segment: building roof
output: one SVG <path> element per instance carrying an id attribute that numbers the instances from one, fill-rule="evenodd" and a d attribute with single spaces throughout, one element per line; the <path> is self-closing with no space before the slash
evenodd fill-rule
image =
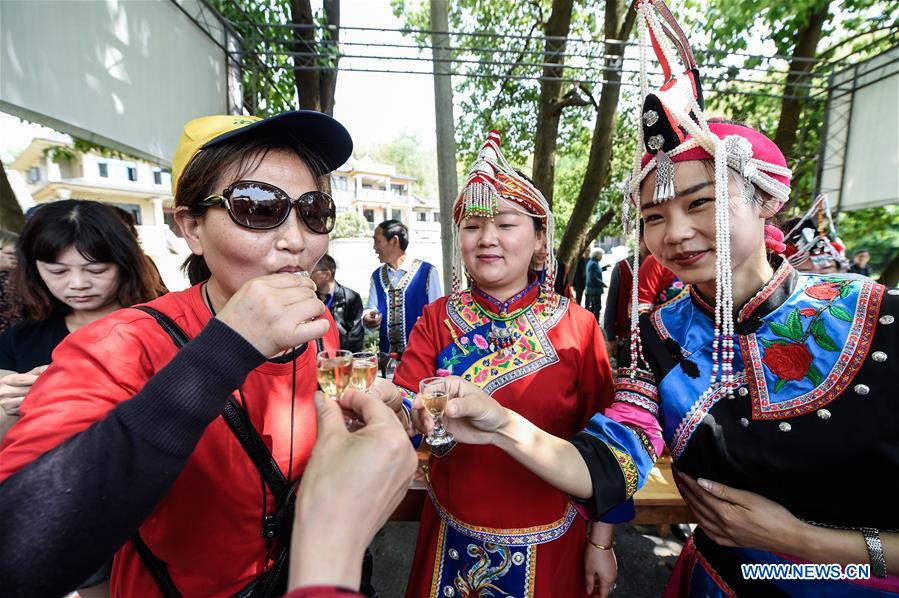
<path id="1" fill-rule="evenodd" d="M 366 154 L 359 158 L 351 157 L 347 162 L 335 171 L 341 174 L 353 175 L 358 174 L 381 176 L 386 176 L 392 179 L 404 181 L 414 181 L 415 178 L 397 173 L 395 165 L 386 164 L 377 162 L 370 154 Z"/>

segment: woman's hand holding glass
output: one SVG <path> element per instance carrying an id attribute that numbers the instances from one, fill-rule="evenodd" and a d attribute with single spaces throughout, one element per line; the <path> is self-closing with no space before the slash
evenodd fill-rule
<path id="1" fill-rule="evenodd" d="M 249 342 L 262 354 L 269 358 L 289 349 L 305 344 L 310 340 L 324 337 L 330 326 L 328 318 L 320 318 L 326 309 L 315 293 L 315 285 L 310 278 L 288 273 L 280 273 L 255 278 L 248 281 L 229 299 L 216 317 L 238 333 Z"/>
<path id="2" fill-rule="evenodd" d="M 490 444 L 495 442 L 498 433 L 509 419 L 507 410 L 486 393 L 476 386 L 458 377 L 452 376 L 443 378 L 448 399 L 442 417 L 442 422 L 447 432 L 453 436 L 456 442 L 471 444 Z M 418 431 L 424 434 L 431 434 L 435 429 L 435 419 L 428 410 L 423 395 L 419 394 L 414 401 L 412 414 L 413 424 Z"/>

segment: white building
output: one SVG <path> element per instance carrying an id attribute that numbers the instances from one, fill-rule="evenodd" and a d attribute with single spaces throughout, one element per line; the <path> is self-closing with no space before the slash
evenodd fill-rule
<path id="1" fill-rule="evenodd" d="M 123 209 L 131 214 L 138 229 L 144 250 L 157 262 L 164 279 L 170 289 L 183 288 L 187 284 L 178 271 L 177 265 L 189 251 L 184 241 L 175 235 L 172 214 L 171 176 L 168 170 L 145 161 L 105 157 L 94 151 L 83 152 L 75 150 L 72 144 L 63 141 L 37 138 L 7 167 L 19 173 L 31 198 L 38 204 L 67 199 L 84 199 L 107 203 Z"/>
<path id="2" fill-rule="evenodd" d="M 353 158 L 331 174 L 331 186 L 338 213 L 352 211 L 362 216 L 368 223 L 371 231 L 379 223 L 387 219 L 400 220 L 409 227 L 411 239 L 416 241 L 435 240 L 439 239 L 440 227 L 439 223 L 440 215 L 437 200 L 427 200 L 411 192 L 413 178 L 398 173 L 395 165 L 377 163 L 369 154 L 357 159 Z"/>

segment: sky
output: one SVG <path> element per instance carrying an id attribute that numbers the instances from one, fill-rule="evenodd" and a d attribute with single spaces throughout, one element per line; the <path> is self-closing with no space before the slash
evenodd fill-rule
<path id="1" fill-rule="evenodd" d="M 339 72 L 337 85 L 334 116 L 345 125 L 353 137 L 356 147 L 367 147 L 386 143 L 406 133 L 415 135 L 426 148 L 436 146 L 433 83 L 432 78 L 428 75 L 351 72 Z M 370 27 L 399 28 L 402 23 L 394 17 L 388 0 L 342 0 L 341 5 L 341 25 L 347 27 Z M 0 112 L 0 159 L 7 162 L 25 148 L 33 138 L 52 136 L 52 130 L 22 122 L 10 115 Z M 381 62 L 380 66 L 373 60 L 344 58 L 340 65 L 366 69 L 403 68 L 425 70 L 429 69 L 430 62 Z M 398 34 L 360 31 L 344 31 L 342 41 L 372 41 L 380 43 L 412 44 L 411 40 Z M 377 52 L 395 55 L 419 56 L 415 50 L 384 49 Z M 344 53 L 363 52 L 358 46 L 347 46 Z M 313 0 L 313 7 L 320 6 L 322 2 Z"/>

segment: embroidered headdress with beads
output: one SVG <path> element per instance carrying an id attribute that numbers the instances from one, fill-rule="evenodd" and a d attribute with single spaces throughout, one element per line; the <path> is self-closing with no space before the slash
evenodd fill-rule
<path id="1" fill-rule="evenodd" d="M 644 100 L 639 113 L 640 129 L 632 176 L 625 187 L 625 226 L 640 219 L 640 185 L 650 172 L 657 172 L 653 201 L 657 203 L 673 199 L 676 194 L 674 181 L 675 163 L 692 160 L 713 160 L 715 165 L 716 285 L 713 360 L 710 384 L 720 383 L 721 394 L 731 393 L 736 386 L 732 367 L 734 335 L 728 177 L 728 167 L 734 170 L 744 178 L 743 197 L 746 202 L 762 202 L 762 191 L 782 205 L 788 199 L 791 173 L 781 152 L 771 140 L 751 128 L 740 125 L 707 120 L 703 112 L 703 99 L 698 68 L 686 37 L 663 0 L 637 0 L 635 4 L 639 39 L 640 77 L 641 96 Z M 633 263 L 634 278 L 631 313 L 631 368 L 647 368 L 640 345 L 638 317 L 638 290 L 639 252 L 635 252 Z M 663 73 L 664 83 L 658 90 L 650 91 L 648 81 L 648 52 L 651 44 Z M 635 246 L 639 246 L 639 227 L 631 226 Z M 675 75 L 678 56 L 684 71 Z"/>
<path id="2" fill-rule="evenodd" d="M 784 254 L 793 266 L 798 268 L 808 261 L 820 268 L 835 267 L 840 271 L 846 271 L 849 267 L 843 244 L 838 237 L 831 213 L 827 194 L 821 194 L 815 200 L 806 214 L 787 229 L 785 227 L 785 247 Z"/>
<path id="3" fill-rule="evenodd" d="M 548 252 L 543 290 L 546 297 L 555 298 L 554 290 L 556 267 L 553 251 L 554 219 L 548 203 L 540 191 L 526 178 L 509 165 L 501 152 L 501 135 L 497 130 L 491 130 L 470 170 L 463 188 L 454 205 L 453 218 L 457 229 L 466 218 L 481 217 L 493 219 L 499 210 L 499 198 L 505 199 L 523 214 L 543 220 Z M 461 281 L 458 273 L 459 263 L 459 239 L 454 239 L 452 290 L 455 296 L 461 291 Z"/>

